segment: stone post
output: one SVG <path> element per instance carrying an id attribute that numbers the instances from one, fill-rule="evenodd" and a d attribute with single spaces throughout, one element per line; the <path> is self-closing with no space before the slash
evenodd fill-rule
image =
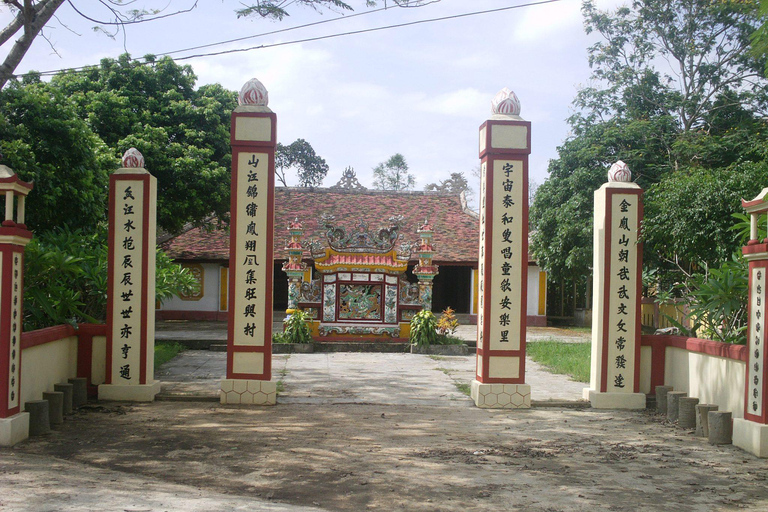
<path id="1" fill-rule="evenodd" d="M 296 219 L 290 223 L 288 229 L 290 236 L 290 240 L 286 249 L 288 252 L 288 260 L 283 264 L 282 269 L 288 276 L 288 304 L 286 313 L 290 315 L 298 308 L 302 280 L 307 268 L 306 264 L 302 261 L 303 257 L 303 250 L 300 240 L 304 232 L 302 224 Z"/>
<path id="2" fill-rule="evenodd" d="M 424 223 L 417 231 L 420 236 L 420 242 L 417 251 L 419 262 L 413 269 L 413 274 L 417 276 L 419 289 L 419 297 L 423 310 L 432 311 L 433 283 L 434 278 L 438 273 L 438 266 L 433 264 L 434 246 L 432 245 L 433 229 L 427 219 Z"/>
<path id="3" fill-rule="evenodd" d="M 23 291 L 24 249 L 33 236 L 25 224 L 25 197 L 33 189 L 33 184 L 21 181 L 13 170 L 4 165 L 0 165 L 0 195 L 5 198 L 5 216 L 0 228 L 0 446 L 11 446 L 29 437 L 29 413 L 20 409 L 21 364 L 21 343 Z M 16 214 L 14 221 L 14 209 Z"/>
<path id="4" fill-rule="evenodd" d="M 221 403 L 270 405 L 276 403 L 276 382 L 271 381 L 272 351 L 271 335 L 272 327 L 274 192 L 274 165 L 276 142 L 276 116 L 268 107 L 268 94 L 266 89 L 255 77 L 245 84 L 239 93 L 239 105 L 232 114 L 231 141 L 233 154 L 232 159 L 229 288 L 227 372 L 221 386 Z"/>
<path id="5" fill-rule="evenodd" d="M 759 457 L 768 457 L 768 369 L 765 346 L 768 341 L 766 334 L 766 315 L 768 311 L 766 284 L 768 284 L 768 239 L 758 240 L 758 223 L 760 216 L 765 223 L 765 216 L 768 211 L 768 188 L 764 188 L 757 197 L 750 201 L 742 201 L 742 206 L 751 218 L 751 235 L 748 244 L 742 249 L 744 257 L 748 262 L 748 281 L 749 285 L 748 300 L 748 322 L 747 335 L 748 357 L 746 373 L 744 418 L 735 418 L 733 425 L 733 444 Z"/>
<path id="6" fill-rule="evenodd" d="M 102 400 L 151 401 L 160 390 L 160 382 L 154 379 L 155 313 L 156 215 L 157 180 L 144 167 L 144 158 L 134 147 L 125 152 L 122 161 L 123 167 L 115 171 L 110 177 L 109 201 L 108 278 L 106 367 L 105 383 L 98 387 L 98 397 Z"/>
<path id="7" fill-rule="evenodd" d="M 515 93 L 504 87 L 492 101 L 492 117 L 480 126 L 481 188 L 480 215 L 478 333 L 476 377 L 471 386 L 471 396 L 477 406 L 491 408 L 530 408 L 530 386 L 525 383 L 525 344 L 527 304 L 528 222 L 528 160 L 531 149 L 531 124 L 520 117 L 520 103 Z"/>
<path id="8" fill-rule="evenodd" d="M 593 408 L 608 409 L 643 409 L 646 405 L 646 397 L 640 390 L 640 369 L 641 327 L 640 310 L 642 286 L 641 278 L 642 260 L 642 248 L 638 241 L 639 229 L 643 214 L 642 189 L 631 181 L 631 173 L 624 162 L 618 161 L 609 170 L 607 183 L 595 192 L 593 291 L 593 317 L 590 388 L 584 388 L 584 398 L 589 400 Z"/>

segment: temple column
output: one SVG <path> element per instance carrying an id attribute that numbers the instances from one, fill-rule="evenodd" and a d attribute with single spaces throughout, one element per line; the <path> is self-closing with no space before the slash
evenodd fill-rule
<path id="1" fill-rule="evenodd" d="M 156 178 L 144 169 L 144 158 L 134 147 L 123 155 L 123 167 L 110 175 L 109 206 L 109 234 L 106 367 L 105 383 L 98 387 L 98 397 L 102 400 L 152 401 L 160 389 L 160 382 L 154 379 L 156 227 L 156 203 L 157 189 Z"/>
<path id="2" fill-rule="evenodd" d="M 420 236 L 420 242 L 417 251 L 419 262 L 413 269 L 413 274 L 417 276 L 419 289 L 419 297 L 422 308 L 428 311 L 432 311 L 433 287 L 433 282 L 434 278 L 438 273 L 438 267 L 433 264 L 434 247 L 432 243 L 433 234 L 434 230 L 426 219 L 424 223 L 417 231 Z"/>
<path id="3" fill-rule="evenodd" d="M 232 156 L 229 287 L 227 374 L 221 385 L 220 403 L 269 405 L 276 404 L 276 382 L 271 380 L 272 346 L 271 340 L 272 328 L 274 192 L 274 163 L 276 143 L 276 116 L 268 107 L 268 92 L 258 79 L 250 79 L 239 92 L 239 105 L 232 114 L 231 140 Z"/>
<path id="4" fill-rule="evenodd" d="M 288 260 L 283 264 L 282 269 L 288 276 L 288 305 L 286 313 L 290 315 L 297 309 L 301 291 L 301 285 L 303 277 L 307 269 L 306 264 L 302 262 L 303 256 L 303 250 L 300 240 L 304 232 L 302 224 L 297 219 L 288 226 L 290 240 L 286 249 L 288 253 Z"/>
<path id="5" fill-rule="evenodd" d="M 492 100 L 492 117 L 480 127 L 481 188 L 480 213 L 478 333 L 476 378 L 471 384 L 471 396 L 477 406 L 488 408 L 530 408 L 530 386 L 525 383 L 525 346 L 527 303 L 528 205 L 528 159 L 530 152 L 531 124 L 520 117 L 520 103 L 515 93 L 505 88 Z"/>
<path id="6" fill-rule="evenodd" d="M 5 197 L 5 217 L 0 227 L 0 446 L 11 446 L 29 437 L 29 413 L 21 411 L 21 344 L 24 260 L 24 248 L 32 237 L 32 233 L 28 231 L 24 222 L 24 197 L 33 189 L 33 184 L 21 181 L 11 169 L 4 165 L 0 165 L 0 195 Z M 15 199 L 17 206 L 17 216 L 15 222 L 13 216 Z"/>
<path id="7" fill-rule="evenodd" d="M 608 409 L 643 409 L 647 406 L 645 394 L 640 393 L 641 303 L 642 282 L 641 278 L 642 260 L 642 245 L 637 241 L 643 213 L 642 189 L 631 181 L 631 174 L 625 163 L 619 161 L 610 168 L 607 183 L 595 192 L 593 291 L 593 316 L 590 388 L 584 388 L 584 398 L 589 400 L 593 408 Z"/>
<path id="8" fill-rule="evenodd" d="M 765 359 L 765 347 L 768 340 L 765 327 L 768 310 L 766 302 L 766 285 L 768 281 L 768 239 L 758 240 L 758 220 L 768 212 L 768 188 L 764 188 L 756 198 L 751 201 L 742 201 L 742 205 L 751 218 L 750 242 L 742 250 L 744 257 L 748 262 L 749 268 L 748 321 L 747 336 L 748 356 L 745 379 L 745 391 L 744 418 L 734 418 L 733 423 L 733 444 L 759 457 L 768 457 L 768 366 Z"/>

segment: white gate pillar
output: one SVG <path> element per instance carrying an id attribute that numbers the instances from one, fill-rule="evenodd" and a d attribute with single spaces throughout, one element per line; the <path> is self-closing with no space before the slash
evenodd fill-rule
<path id="1" fill-rule="evenodd" d="M 639 392 L 640 378 L 641 319 L 640 314 L 642 283 L 641 279 L 642 259 L 642 246 L 638 241 L 639 229 L 643 214 L 642 189 L 631 181 L 631 174 L 625 163 L 619 161 L 610 168 L 607 183 L 595 192 L 593 291 L 593 314 L 590 388 L 584 388 L 584 398 L 589 400 L 593 408 L 610 409 L 643 409 L 647 406 L 645 394 Z"/>
<path id="2" fill-rule="evenodd" d="M 497 94 L 492 103 L 493 116 L 480 127 L 480 152 L 482 177 L 480 205 L 479 286 L 477 360 L 476 377 L 471 386 L 471 396 L 477 406 L 487 408 L 530 408 L 530 385 L 525 384 L 525 348 L 527 301 L 528 223 L 528 157 L 530 153 L 531 124 L 520 117 L 520 103 L 515 93 L 505 88 Z"/>
<path id="3" fill-rule="evenodd" d="M 227 374 L 221 385 L 220 403 L 269 405 L 276 404 L 276 382 L 271 381 L 272 342 L 274 200 L 274 165 L 276 142 L 276 116 L 268 107 L 268 94 L 266 89 L 257 79 L 251 79 L 242 88 L 239 95 L 239 105 L 232 114 L 231 140 L 232 153 L 228 335 Z"/>

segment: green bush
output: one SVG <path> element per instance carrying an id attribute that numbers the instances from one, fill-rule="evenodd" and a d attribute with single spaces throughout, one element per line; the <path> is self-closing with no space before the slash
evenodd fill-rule
<path id="1" fill-rule="evenodd" d="M 409 339 L 412 344 L 419 345 L 424 345 L 437 344 L 438 340 L 437 331 L 438 321 L 434 314 L 430 311 L 426 310 L 422 310 L 411 319 L 410 326 L 410 334 Z"/>
<path id="2" fill-rule="evenodd" d="M 272 338 L 273 343 L 286 343 L 307 344 L 313 341 L 308 323 L 312 319 L 303 311 L 299 310 L 295 310 L 292 314 L 287 317 L 284 322 L 284 331 L 281 333 L 273 333 Z"/>
<path id="3" fill-rule="evenodd" d="M 105 321 L 107 310 L 107 267 L 108 255 L 106 226 L 101 225 L 93 232 L 63 228 L 37 234 L 27 246 L 25 252 L 24 303 L 24 327 L 26 331 L 62 324 L 75 324 L 85 322 L 100 323 Z M 192 293 L 198 285 L 192 274 L 173 263 L 163 252 L 158 250 L 156 273 L 156 299 L 162 301 L 180 292 Z"/>

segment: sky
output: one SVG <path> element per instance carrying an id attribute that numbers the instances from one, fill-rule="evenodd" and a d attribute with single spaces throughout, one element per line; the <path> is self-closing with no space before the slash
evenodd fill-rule
<path id="1" fill-rule="evenodd" d="M 269 106 L 278 116 L 278 142 L 289 144 L 298 138 L 306 139 L 331 168 L 322 186 L 334 186 L 347 166 L 353 166 L 362 185 L 372 188 L 374 167 L 396 153 L 403 154 L 416 181 L 416 190 L 449 177 L 452 172 L 463 172 L 477 192 L 472 171 L 478 167 L 478 127 L 491 116 L 490 101 L 505 86 L 516 92 L 522 106 L 521 117 L 532 123 L 532 152 L 530 158 L 530 178 L 540 185 L 547 177 L 547 166 L 570 131 L 566 121 L 578 88 L 590 82 L 587 49 L 597 39 L 584 33 L 579 0 L 561 0 L 550 3 L 365 33 L 178 61 L 192 66 L 201 85 L 217 82 L 234 91 L 256 76 L 269 90 Z M 130 26 L 114 40 L 93 30 L 94 23 L 77 15 L 69 3 L 64 3 L 45 31 L 48 41 L 38 36 L 16 73 L 98 64 L 101 58 L 116 57 L 127 50 L 134 57 L 178 50 L 338 18 L 339 12 L 291 6 L 291 16 L 279 22 L 256 19 L 237 19 L 234 11 L 241 3 L 230 0 L 202 0 L 190 13 Z M 525 0 L 441 0 L 419 8 L 393 8 L 391 0 L 386 10 L 196 51 L 176 53 L 174 57 L 278 43 L 525 4 Z M 106 18 L 96 2 L 74 1 L 75 5 L 92 18 Z M 195 0 L 171 0 L 169 10 L 187 8 Z M 8 8 L 0 6 L 0 22 L 4 27 L 11 18 Z M 348 0 L 358 14 L 367 11 L 362 0 Z M 620 0 L 597 1 L 600 8 L 614 8 Z M 9 44 L 0 49 L 3 59 Z"/>

